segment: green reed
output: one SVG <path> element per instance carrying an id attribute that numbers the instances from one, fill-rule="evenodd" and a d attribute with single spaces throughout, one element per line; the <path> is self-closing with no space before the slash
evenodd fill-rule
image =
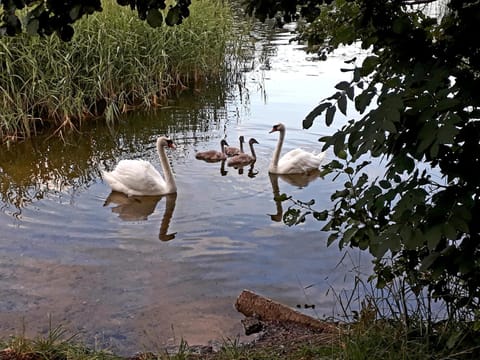
<path id="1" fill-rule="evenodd" d="M 85 18 L 75 24 L 75 35 L 71 42 L 64 43 L 55 36 L 47 37 L 29 36 L 25 34 L 12 38 L 0 36 L 0 137 L 2 141 L 30 136 L 40 129 L 53 128 L 61 134 L 64 130 L 78 126 L 82 121 L 94 117 L 100 117 L 111 123 L 123 112 L 135 107 L 148 107 L 161 105 L 173 92 L 188 87 L 199 87 L 203 83 L 229 74 L 226 52 L 234 41 L 232 10 L 227 3 L 220 0 L 196 0 L 192 2 L 190 16 L 180 26 L 152 28 L 127 7 L 119 7 L 114 0 L 105 0 L 103 4 L 103 11 Z"/>

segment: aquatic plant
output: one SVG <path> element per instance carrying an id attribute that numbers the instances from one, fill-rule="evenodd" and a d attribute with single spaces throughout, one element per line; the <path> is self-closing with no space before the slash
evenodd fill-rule
<path id="1" fill-rule="evenodd" d="M 226 49 L 232 45 L 232 12 L 226 2 L 197 0 L 191 6 L 191 16 L 179 26 L 163 26 L 154 28 L 138 18 L 136 12 L 115 5 L 114 1 L 108 0 L 103 3 L 103 11 L 82 19 L 75 23 L 75 34 L 70 42 L 64 42 L 55 36 L 40 37 L 21 34 L 15 37 L 0 37 L 0 138 L 4 141 L 30 136 L 40 129 L 50 128 L 56 129 L 60 135 L 64 130 L 77 127 L 86 119 L 101 117 L 112 123 L 120 114 L 137 107 L 150 107 L 162 105 L 169 96 L 188 87 L 198 87 L 202 83 L 225 75 L 227 66 Z"/>

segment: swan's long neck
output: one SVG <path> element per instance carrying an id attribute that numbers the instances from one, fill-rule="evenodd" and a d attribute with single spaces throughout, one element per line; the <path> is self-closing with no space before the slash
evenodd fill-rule
<path id="1" fill-rule="evenodd" d="M 270 171 L 278 169 L 277 168 L 278 164 L 282 147 L 284 140 L 285 134 L 285 130 L 283 129 L 279 131 L 280 133 L 278 141 L 275 149 L 273 155 L 270 166 Z"/>
<path id="2" fill-rule="evenodd" d="M 256 154 L 254 148 L 253 143 L 248 144 L 250 145 L 251 154 L 254 159 L 256 159 Z"/>
<path id="3" fill-rule="evenodd" d="M 165 152 L 164 146 L 158 143 L 157 146 L 157 150 L 160 160 L 164 175 L 167 187 L 168 192 L 175 192 L 177 188 L 176 187 L 174 176 L 169 162 Z"/>

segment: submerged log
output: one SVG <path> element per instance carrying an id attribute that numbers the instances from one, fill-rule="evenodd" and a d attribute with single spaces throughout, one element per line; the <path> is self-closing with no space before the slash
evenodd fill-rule
<path id="1" fill-rule="evenodd" d="M 270 299 L 257 294 L 249 290 L 243 290 L 236 300 L 235 307 L 238 311 L 247 317 L 253 317 L 263 321 L 279 321 L 292 322 L 311 327 L 323 332 L 330 332 L 335 330 L 336 328 L 333 324 L 313 318 L 309 316 L 292 309 L 287 306 Z"/>

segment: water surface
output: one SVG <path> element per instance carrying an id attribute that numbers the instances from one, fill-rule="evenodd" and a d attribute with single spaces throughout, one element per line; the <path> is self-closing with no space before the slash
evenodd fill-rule
<path id="1" fill-rule="evenodd" d="M 301 310 L 319 318 L 339 315 L 338 303 L 334 296 L 344 289 L 351 289 L 353 278 L 369 263 L 367 255 L 351 250 L 340 251 L 336 245 L 326 246 L 327 234 L 321 232 L 322 223 L 312 220 L 290 228 L 281 221 L 282 214 L 292 203 L 275 201 L 275 195 L 284 193 L 304 202 L 314 198 L 319 211 L 330 206 L 330 195 L 337 187 L 331 181 L 318 178 L 309 183 L 292 183 L 292 179 L 269 176 L 267 169 L 279 133 L 268 134 L 271 126 L 281 121 L 287 125 L 287 133 L 284 151 L 300 146 L 311 151 L 320 151 L 319 136 L 334 132 L 319 121 L 309 130 L 302 130 L 302 119 L 322 98 L 331 95 L 334 85 L 348 75 L 340 71 L 345 57 L 336 55 L 326 62 L 313 62 L 291 39 L 289 31 L 279 31 L 269 40 L 263 40 L 256 45 L 263 56 L 254 60 L 245 75 L 246 89 L 226 92 L 213 86 L 205 93 L 186 93 L 168 107 L 150 113 L 130 115 L 112 131 L 101 124 L 66 137 L 63 142 L 50 138 L 37 138 L 0 151 L 0 336 L 25 333 L 31 336 L 48 332 L 49 327 L 61 326 L 93 346 L 106 347 L 123 355 L 146 350 L 155 351 L 184 339 L 190 344 L 206 344 L 209 340 L 242 337 L 241 316 L 234 308 L 235 299 L 243 289 L 249 289 L 294 307 L 314 304 L 316 308 Z M 175 151 L 167 151 L 177 183 L 178 193 L 172 196 L 130 199 L 111 192 L 100 176 L 99 169 L 111 169 L 122 158 L 143 158 L 160 167 L 154 144 L 157 135 L 170 135 L 178 146 Z M 222 138 L 236 146 L 240 135 L 257 138 L 257 161 L 253 167 L 240 170 L 195 160 L 196 151 L 219 148 Z"/>

